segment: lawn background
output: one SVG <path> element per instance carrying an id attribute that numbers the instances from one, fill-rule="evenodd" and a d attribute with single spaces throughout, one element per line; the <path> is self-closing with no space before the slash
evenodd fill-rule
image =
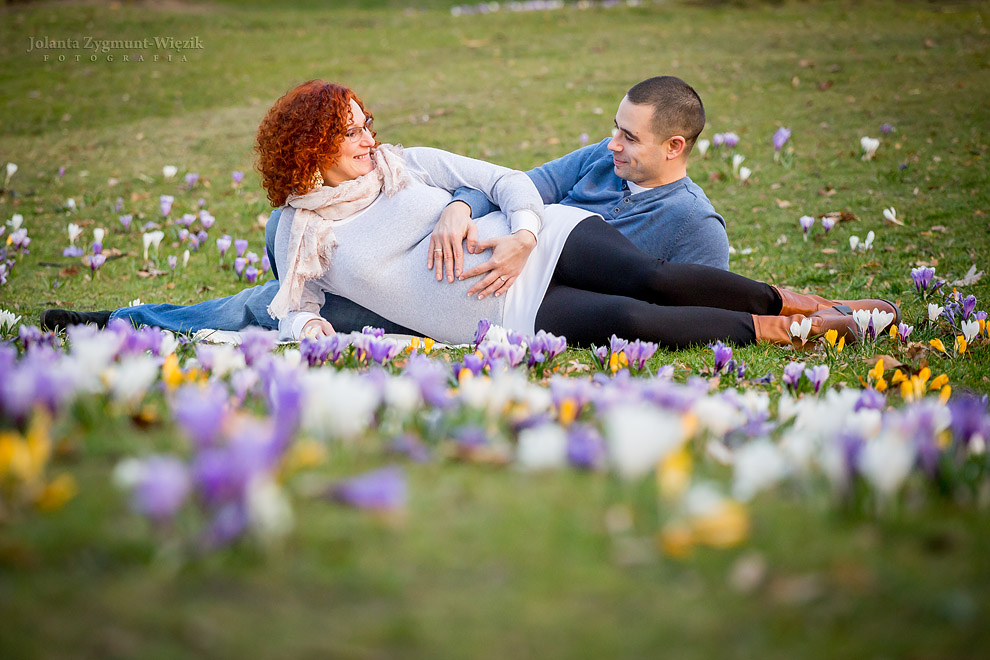
<path id="1" fill-rule="evenodd" d="M 16 3 L 0 7 L 0 160 L 20 165 L 0 203 L 2 219 L 23 213 L 33 243 L 0 292 L 0 306 L 34 320 L 44 307 L 113 308 L 132 301 L 189 303 L 241 289 L 232 272 L 219 269 L 211 242 L 173 277 L 142 278 L 140 232 L 122 233 L 112 205 L 121 196 L 126 210 L 156 220 L 159 194 L 175 194 L 175 215 L 194 210 L 201 196 L 218 220 L 210 234 L 231 233 L 262 249 L 261 217 L 270 210 L 251 167 L 254 130 L 271 102 L 300 81 L 318 77 L 348 84 L 374 109 L 380 139 L 407 145 L 430 145 L 525 170 L 608 134 L 617 102 L 633 83 L 656 74 L 678 75 L 697 88 L 709 112 L 705 136 L 733 130 L 753 176 L 742 186 L 719 158 L 694 159 L 688 171 L 727 220 L 734 272 L 780 284 L 854 298 L 864 292 L 900 300 L 907 319 L 920 327 L 924 309 L 914 296 L 909 268 L 925 263 L 950 281 L 988 265 L 988 13 L 983 3 L 877 2 L 645 2 L 640 6 L 452 17 L 448 2 Z M 878 516 L 839 515 L 832 506 L 778 492 L 757 501 L 753 540 L 739 551 L 699 553 L 688 561 L 622 565 L 603 527 L 604 511 L 615 496 L 607 479 L 580 475 L 529 476 L 465 466 L 428 466 L 412 469 L 412 505 L 402 524 L 386 523 L 309 501 L 300 505 L 298 530 L 285 548 L 269 555 L 246 549 L 181 567 L 160 556 L 105 478 L 119 455 L 174 443 L 173 433 L 140 433 L 125 421 L 97 421 L 75 440 L 81 495 L 62 513 L 0 530 L 0 655 L 7 657 L 261 656 L 638 657 L 668 653 L 680 657 L 978 657 L 985 646 L 990 570 L 986 509 L 917 502 Z M 54 62 L 28 50 L 28 37 L 122 39 L 199 36 L 205 48 L 173 54 L 173 61 L 123 61 L 84 51 L 48 51 Z M 126 254 L 109 262 L 95 280 L 61 256 L 68 221 L 109 229 L 105 244 Z M 965 359 L 930 361 L 956 388 L 986 392 L 989 372 L 985 346 Z M 753 552 L 767 560 L 770 578 L 757 592 L 738 594 L 726 582 L 734 563 Z M 797 218 L 847 210 L 858 219 L 802 242 Z M 779 372 L 792 355 L 773 347 L 737 351 L 754 373 Z M 677 364 L 680 378 L 711 359 L 708 351 L 661 353 L 654 362 Z M 770 137 L 779 125 L 792 129 L 793 166 L 774 164 Z M 374 459 L 359 450 L 336 454 L 331 470 L 344 474 Z M 836 370 L 836 379 L 854 384 L 869 368 L 856 354 Z M 847 238 L 876 231 L 874 251 L 853 255 Z M 875 161 L 860 160 L 860 137 L 884 137 Z M 881 211 L 893 205 L 907 226 L 884 225 Z M 985 310 L 990 286 L 983 280 L 969 288 Z M 182 176 L 199 173 L 198 188 L 184 192 Z M 248 172 L 242 189 L 229 184 L 232 170 Z M 179 168 L 177 180 L 164 181 L 161 168 L 170 164 Z M 167 239 L 161 256 L 182 252 Z M 63 206 L 70 196 L 79 207 L 71 216 Z"/>

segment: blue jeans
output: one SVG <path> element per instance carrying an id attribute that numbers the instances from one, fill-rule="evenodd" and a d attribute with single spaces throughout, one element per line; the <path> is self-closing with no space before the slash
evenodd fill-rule
<path id="1" fill-rule="evenodd" d="M 122 308 L 112 311 L 110 319 L 126 318 L 136 325 L 155 326 L 177 332 L 191 333 L 206 328 L 231 331 L 237 331 L 249 326 L 258 326 L 268 329 L 277 329 L 279 323 L 268 314 L 267 309 L 279 288 L 274 256 L 274 243 L 280 209 L 274 209 L 266 226 L 266 248 L 272 267 L 273 280 L 243 290 L 231 296 L 209 300 L 189 306 L 169 304 L 147 304 Z M 348 299 L 328 293 L 320 314 L 331 323 L 338 332 L 346 333 L 360 330 L 366 326 L 381 328 L 390 333 L 421 334 L 390 321 Z"/>

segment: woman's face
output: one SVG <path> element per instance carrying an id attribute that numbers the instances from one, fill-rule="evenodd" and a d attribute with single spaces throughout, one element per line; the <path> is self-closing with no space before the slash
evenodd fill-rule
<path id="1" fill-rule="evenodd" d="M 346 181 L 355 179 L 369 173 L 374 169 L 374 165 L 371 154 L 375 142 L 368 119 L 357 103 L 352 98 L 350 102 L 351 114 L 351 121 L 340 144 L 340 152 L 336 163 L 330 167 L 321 167 L 320 171 L 326 186 L 336 186 Z"/>

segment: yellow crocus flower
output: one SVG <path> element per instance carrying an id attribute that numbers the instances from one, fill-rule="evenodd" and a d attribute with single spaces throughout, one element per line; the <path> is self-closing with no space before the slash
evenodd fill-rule
<path id="1" fill-rule="evenodd" d="M 889 334 L 891 339 L 897 339 L 899 334 L 897 325 L 892 323 L 890 327 Z"/>
<path id="2" fill-rule="evenodd" d="M 162 379 L 169 389 L 174 389 L 183 383 L 183 375 L 178 363 L 178 356 L 173 352 L 165 360 L 161 369 Z"/>
<path id="3" fill-rule="evenodd" d="M 435 341 L 431 338 L 424 338 L 424 352 L 429 353 L 432 349 L 434 345 Z"/>
<path id="4" fill-rule="evenodd" d="M 413 353 L 417 352 L 419 348 L 420 341 L 420 337 L 413 337 L 410 339 L 410 343 L 407 349 L 408 352 Z"/>
<path id="5" fill-rule="evenodd" d="M 873 369 L 869 372 L 869 376 L 876 381 L 882 380 L 885 369 L 883 359 L 878 359 Z"/>
<path id="6" fill-rule="evenodd" d="M 733 500 L 725 500 L 716 512 L 691 520 L 693 535 L 697 542 L 717 548 L 728 548 L 737 545 L 746 539 L 749 532 L 750 524 L 748 512 L 741 504 Z"/>
<path id="7" fill-rule="evenodd" d="M 844 347 L 845 343 L 845 336 L 841 336 L 843 337 L 840 337 L 838 342 L 836 348 L 837 353 L 841 353 Z"/>
<path id="8" fill-rule="evenodd" d="M 834 347 L 838 337 L 838 333 L 835 329 L 831 329 L 826 332 L 824 336 L 826 341 L 830 347 Z"/>
<path id="9" fill-rule="evenodd" d="M 578 413 L 577 402 L 572 398 L 569 397 L 562 400 L 559 406 L 558 413 L 558 418 L 561 425 L 566 426 L 570 425 L 576 418 Z"/>
<path id="10" fill-rule="evenodd" d="M 894 373 L 890 381 L 892 385 L 897 385 L 909 379 L 907 377 L 900 369 L 895 369 Z"/>
<path id="11" fill-rule="evenodd" d="M 657 536 L 657 544 L 664 553 L 673 558 L 683 558 L 688 556 L 693 549 L 694 543 L 694 538 L 690 527 L 682 523 L 668 523 Z"/>
<path id="12" fill-rule="evenodd" d="M 947 402 L 951 395 L 951 386 L 947 384 L 941 389 L 939 396 L 940 401 L 944 404 Z"/>
<path id="13" fill-rule="evenodd" d="M 689 484 L 694 460 L 685 445 L 679 449 L 669 454 L 658 464 L 656 474 L 660 494 L 665 500 L 672 501 L 678 499 Z"/>
<path id="14" fill-rule="evenodd" d="M 936 338 L 929 341 L 930 345 L 936 349 L 944 354 L 948 354 L 941 339 Z"/>
<path id="15" fill-rule="evenodd" d="M 931 381 L 928 387 L 929 391 L 933 391 L 938 390 L 943 386 L 948 383 L 948 377 L 946 374 L 942 374 Z"/>
<path id="16" fill-rule="evenodd" d="M 967 349 L 967 343 L 963 335 L 957 335 L 955 341 L 955 349 L 956 353 L 960 355 L 965 353 Z"/>
<path id="17" fill-rule="evenodd" d="M 42 511 L 48 512 L 58 510 L 63 506 L 77 494 L 78 488 L 75 480 L 70 474 L 62 474 L 44 487 L 36 502 L 36 506 Z"/>

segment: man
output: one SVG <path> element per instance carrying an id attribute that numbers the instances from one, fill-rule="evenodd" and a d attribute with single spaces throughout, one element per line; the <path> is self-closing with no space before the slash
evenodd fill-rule
<path id="1" fill-rule="evenodd" d="M 728 269 L 728 242 L 723 221 L 701 189 L 686 176 L 687 158 L 706 121 L 703 105 L 696 92 L 682 80 L 668 75 L 645 80 L 633 87 L 621 101 L 614 120 L 613 137 L 581 149 L 528 172 L 546 203 L 560 203 L 580 207 L 601 215 L 639 247 L 659 259 Z M 494 252 L 487 262 L 462 273 L 463 243 L 471 253 L 479 251 L 475 225 L 468 214 L 479 217 L 495 209 L 480 192 L 461 189 L 444 212 L 431 239 L 427 267 L 435 269 L 439 281 L 446 272 L 448 282 L 483 275 L 468 293 L 485 296 L 502 292 L 512 285 L 536 243 L 529 232 L 520 232 Z M 41 318 L 42 327 L 52 329 L 78 323 L 106 324 L 110 318 L 129 318 L 132 322 L 188 332 L 206 328 L 237 330 L 252 324 L 274 329 L 277 325 L 266 311 L 279 286 L 276 279 L 234 295 L 189 306 L 171 305 L 143 305 L 107 312 L 85 313 L 46 309 Z M 321 313 L 340 332 L 349 332 L 370 325 L 396 333 L 415 334 L 346 299 L 328 294 Z M 266 228 L 266 244 L 271 262 L 279 211 L 275 209 Z"/>

